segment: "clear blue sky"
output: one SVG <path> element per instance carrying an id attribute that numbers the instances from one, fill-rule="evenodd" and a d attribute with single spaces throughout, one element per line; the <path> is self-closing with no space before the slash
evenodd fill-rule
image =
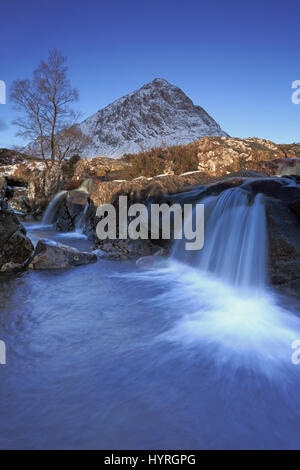
<path id="1" fill-rule="evenodd" d="M 41 58 L 46 59 L 50 48 L 57 47 L 68 57 L 69 75 L 73 86 L 78 87 L 80 94 L 79 107 L 87 117 L 114 100 L 136 89 L 156 77 L 161 77 L 182 88 L 195 103 L 203 106 L 230 135 L 239 137 L 256 136 L 282 142 L 300 142 L 300 106 L 291 103 L 291 83 L 300 78 L 300 2 L 292 0 L 205 0 L 118 1 L 86 0 L 11 0 L 0 4 L 1 25 L 0 30 L 0 79 L 6 82 L 8 89 L 13 79 L 29 77 Z M 10 125 L 15 113 L 9 103 L 0 106 L 0 147 L 22 143 L 14 137 L 16 129 Z"/>

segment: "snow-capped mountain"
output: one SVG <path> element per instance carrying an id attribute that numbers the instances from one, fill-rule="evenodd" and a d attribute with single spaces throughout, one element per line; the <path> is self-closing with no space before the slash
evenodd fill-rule
<path id="1" fill-rule="evenodd" d="M 88 147 L 85 152 L 85 157 L 94 157 L 100 155 L 112 157 L 119 157 L 126 153 L 137 153 L 144 149 L 148 149 L 162 145 L 169 146 L 187 144 L 204 136 L 228 136 L 207 112 L 201 107 L 194 104 L 181 89 L 160 78 L 156 78 L 150 83 L 110 104 L 85 120 L 80 124 L 81 130 L 92 138 L 93 144 Z"/>

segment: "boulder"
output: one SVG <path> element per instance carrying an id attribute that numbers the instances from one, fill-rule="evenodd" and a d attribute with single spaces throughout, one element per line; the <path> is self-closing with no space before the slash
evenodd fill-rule
<path id="1" fill-rule="evenodd" d="M 134 202 L 143 201 L 151 197 L 160 197 L 164 194 L 175 194 L 185 190 L 186 187 L 198 184 L 207 184 L 211 179 L 201 172 L 196 171 L 185 175 L 164 175 L 151 178 L 140 178 L 135 180 L 122 182 L 118 181 L 114 181 L 102 182 L 94 179 L 94 184 L 90 196 L 96 206 L 107 203 L 114 203 L 120 195 L 127 195 L 130 201 Z"/>
<path id="2" fill-rule="evenodd" d="M 82 252 L 74 248 L 52 241 L 43 239 L 38 241 L 32 258 L 29 265 L 30 269 L 38 270 L 55 269 L 64 269 L 96 262 L 98 257 L 94 253 Z"/>
<path id="3" fill-rule="evenodd" d="M 57 213 L 56 228 L 57 231 L 66 232 L 72 231 L 78 228 L 92 240 L 94 236 L 95 226 L 95 218 L 96 210 L 87 193 L 77 190 L 73 190 L 68 193 L 66 198 L 62 205 L 59 208 Z"/>
<path id="4" fill-rule="evenodd" d="M 96 244 L 95 249 L 100 249 L 102 253 L 102 258 L 106 259 L 115 260 L 122 260 L 135 259 L 146 256 L 151 256 L 158 252 L 159 247 L 153 243 L 149 240 L 130 240 L 132 239 L 122 240 L 117 239 L 115 240 L 104 240 L 102 241 L 98 240 Z M 164 250 L 161 250 L 160 253 L 164 253 Z"/>
<path id="5" fill-rule="evenodd" d="M 37 170 L 32 173 L 32 177 L 28 185 L 27 200 L 32 212 L 33 216 L 36 218 L 40 217 L 44 211 L 46 207 L 52 198 L 58 191 L 60 186 L 63 179 L 63 174 L 61 166 L 57 164 L 50 164 L 49 167 L 42 171 Z"/>
<path id="6" fill-rule="evenodd" d="M 11 270 L 12 262 L 14 265 L 14 269 L 24 267 L 32 254 L 34 249 L 30 240 L 26 235 L 26 231 L 22 224 L 20 223 L 16 214 L 9 209 L 8 204 L 4 201 L 0 199 L 0 269 L 4 271 Z"/>

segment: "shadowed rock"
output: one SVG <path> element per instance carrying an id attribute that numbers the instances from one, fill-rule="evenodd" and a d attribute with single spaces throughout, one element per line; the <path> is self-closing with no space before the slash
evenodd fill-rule
<path id="1" fill-rule="evenodd" d="M 96 262 L 98 257 L 93 253 L 83 252 L 65 245 L 47 240 L 39 240 L 35 249 L 32 260 L 29 265 L 29 268 L 37 270 L 54 269 L 64 269 Z"/>
<path id="2" fill-rule="evenodd" d="M 34 249 L 32 243 L 26 235 L 26 231 L 22 224 L 19 221 L 15 213 L 8 209 L 8 204 L 4 201 L 0 200 L 0 265 L 1 271 L 9 271 L 22 269 L 26 264 Z"/>

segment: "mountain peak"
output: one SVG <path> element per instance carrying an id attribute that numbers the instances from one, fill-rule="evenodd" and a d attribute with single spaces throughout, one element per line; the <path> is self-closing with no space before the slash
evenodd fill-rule
<path id="1" fill-rule="evenodd" d="M 162 78 L 155 78 L 151 83 L 155 85 L 171 85 L 168 81 Z"/>
<path id="2" fill-rule="evenodd" d="M 179 88 L 171 84 L 163 78 L 156 78 L 139 89 L 115 101 L 84 121 L 80 126 L 83 132 L 92 137 L 93 143 L 86 151 L 85 156 L 91 157 L 101 155 L 112 157 L 119 157 L 126 153 L 138 153 L 143 149 L 147 149 L 164 145 L 170 146 L 187 144 L 204 136 L 228 136 L 207 112 L 199 106 L 195 106 L 190 98 Z"/>

